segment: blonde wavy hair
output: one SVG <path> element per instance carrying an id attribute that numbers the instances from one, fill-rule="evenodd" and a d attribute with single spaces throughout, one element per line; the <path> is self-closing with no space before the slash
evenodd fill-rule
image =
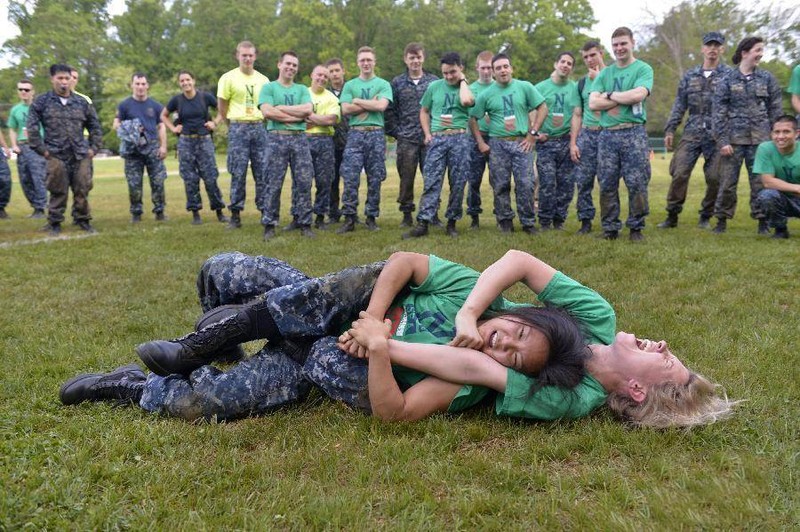
<path id="1" fill-rule="evenodd" d="M 644 401 L 638 403 L 628 396 L 616 393 L 609 395 L 607 405 L 621 420 L 636 426 L 657 428 L 680 427 L 690 427 L 709 424 L 729 418 L 733 412 L 733 407 L 740 401 L 731 401 L 720 387 L 699 374 L 692 373 L 688 384 L 665 383 L 651 388 L 648 392 Z"/>

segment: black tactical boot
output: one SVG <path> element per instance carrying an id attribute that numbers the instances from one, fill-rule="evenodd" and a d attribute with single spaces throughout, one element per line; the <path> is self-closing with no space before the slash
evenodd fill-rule
<path id="1" fill-rule="evenodd" d="M 509 219 L 507 220 L 503 220 L 498 223 L 499 227 L 501 233 L 510 233 L 514 232 L 514 229 L 513 220 Z"/>
<path id="2" fill-rule="evenodd" d="M 581 220 L 581 227 L 577 232 L 577 234 L 589 234 L 592 230 L 592 221 L 588 219 L 583 219 L 585 220 Z"/>
<path id="3" fill-rule="evenodd" d="M 231 213 L 230 219 L 227 226 L 228 229 L 237 229 L 241 228 L 242 224 L 241 225 L 240 211 L 232 210 Z"/>
<path id="4" fill-rule="evenodd" d="M 458 233 L 456 229 L 456 221 L 454 220 L 448 220 L 447 223 L 445 231 L 446 234 L 451 237 L 454 238 L 458 236 Z"/>
<path id="5" fill-rule="evenodd" d="M 59 395 L 61 402 L 66 405 L 73 405 L 85 401 L 100 401 L 104 400 L 138 404 L 143 392 L 146 377 L 143 371 L 135 364 L 120 367 L 108 373 L 92 373 L 79 375 L 69 380 L 62 385 Z"/>
<path id="6" fill-rule="evenodd" d="M 757 234 L 762 235 L 769 235 L 770 233 L 767 220 L 765 219 L 759 219 L 758 221 L 758 225 Z"/>
<path id="7" fill-rule="evenodd" d="M 783 227 L 776 227 L 773 234 L 771 238 L 776 239 L 789 239 L 790 237 L 787 226 Z"/>
<path id="8" fill-rule="evenodd" d="M 721 234 L 726 232 L 727 226 L 727 220 L 724 218 L 718 218 L 717 225 L 713 228 L 712 232 L 715 234 Z"/>
<path id="9" fill-rule="evenodd" d="M 413 226 L 413 222 L 412 213 L 410 212 L 403 212 L 403 218 L 401 222 L 400 227 L 411 227 Z"/>
<path id="10" fill-rule="evenodd" d="M 677 227 L 678 223 L 678 214 L 673 212 L 668 212 L 667 218 L 656 226 L 661 229 L 673 228 Z"/>
<path id="11" fill-rule="evenodd" d="M 316 216 L 314 224 L 314 228 L 319 229 L 317 230 L 322 230 L 326 229 L 328 224 L 325 221 L 325 216 L 320 214 Z"/>
<path id="12" fill-rule="evenodd" d="M 200 215 L 198 211 L 196 210 L 190 212 L 192 212 L 192 220 L 191 224 L 194 225 L 200 225 L 203 223 Z"/>
<path id="13" fill-rule="evenodd" d="M 371 231 L 377 231 L 380 229 L 376 222 L 376 218 L 373 216 L 366 216 L 365 223 L 366 228 Z"/>
<path id="14" fill-rule="evenodd" d="M 160 222 L 166 220 L 166 217 L 163 211 L 161 211 L 155 213 L 155 220 Z"/>
<path id="15" fill-rule="evenodd" d="M 632 229 L 630 230 L 629 239 L 632 241 L 642 241 L 645 239 L 644 235 L 640 229 Z"/>
<path id="16" fill-rule="evenodd" d="M 427 221 L 419 221 L 415 227 L 410 231 L 402 235 L 403 240 L 404 239 L 419 238 L 427 235 L 429 231 Z"/>
<path id="17" fill-rule="evenodd" d="M 217 209 L 216 212 L 217 220 L 222 223 L 228 223 L 230 220 L 224 213 L 222 209 Z"/>
<path id="18" fill-rule="evenodd" d="M 232 304 L 230 305 L 224 305 L 211 309 L 200 317 L 195 324 L 195 331 L 199 331 L 210 325 L 217 323 L 234 315 L 246 308 L 246 305 L 240 304 Z M 230 363 L 237 362 L 245 357 L 245 352 L 241 346 L 237 343 L 227 345 L 222 347 L 217 351 L 216 356 L 217 361 Z"/>
<path id="19" fill-rule="evenodd" d="M 337 229 L 336 234 L 343 234 L 349 232 L 353 232 L 355 229 L 355 216 L 346 216 L 343 224 Z"/>
<path id="20" fill-rule="evenodd" d="M 697 226 L 701 229 L 708 229 L 710 226 L 710 217 L 702 215 L 699 218 Z"/>
<path id="21" fill-rule="evenodd" d="M 479 220 L 479 215 L 476 214 L 471 216 L 472 221 L 471 222 L 470 229 L 475 230 L 479 229 L 480 225 Z"/>

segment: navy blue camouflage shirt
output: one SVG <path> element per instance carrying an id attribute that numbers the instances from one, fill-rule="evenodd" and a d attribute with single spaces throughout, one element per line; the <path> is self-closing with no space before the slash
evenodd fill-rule
<path id="1" fill-rule="evenodd" d="M 397 139 L 409 140 L 422 143 L 424 139 L 419 117 L 421 99 L 429 85 L 439 77 L 424 71 L 416 85 L 407 72 L 392 79 L 391 84 L 393 95 L 393 100 L 389 105 L 385 114 L 386 126 L 386 133 Z"/>
<path id="2" fill-rule="evenodd" d="M 102 133 L 101 126 L 94 108 L 87 100 L 73 92 L 66 99 L 66 103 L 62 103 L 61 99 L 53 90 L 37 97 L 31 105 L 26 125 L 28 131 L 30 147 L 42 156 L 47 152 L 52 156 L 62 159 L 69 158 L 82 159 L 86 157 L 90 148 L 96 153 L 102 148 Z M 84 136 L 84 129 L 89 131 L 88 141 Z M 44 131 L 44 140 L 40 134 L 40 125 Z"/>
<path id="3" fill-rule="evenodd" d="M 733 68 L 720 80 L 715 90 L 713 102 L 713 112 L 714 116 L 713 133 L 718 147 L 729 145 L 755 145 L 770 140 L 771 125 L 782 113 L 782 99 L 781 89 L 775 77 L 768 71 L 758 68 L 750 75 L 746 76 L 737 68 Z"/>
<path id="4" fill-rule="evenodd" d="M 669 117 L 664 130 L 666 134 L 674 134 L 687 110 L 689 114 L 684 129 L 683 135 L 688 138 L 699 139 L 705 138 L 711 134 L 714 117 L 712 109 L 714 92 L 721 79 L 731 70 L 728 66 L 721 64 L 712 70 L 707 78 L 704 74 L 705 70 L 700 65 L 690 69 L 685 73 L 678 86 L 676 97 Z"/>

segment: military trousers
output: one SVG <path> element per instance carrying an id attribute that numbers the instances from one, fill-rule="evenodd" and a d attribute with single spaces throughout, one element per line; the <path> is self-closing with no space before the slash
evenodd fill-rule
<path id="1" fill-rule="evenodd" d="M 72 215 L 75 221 L 91 221 L 91 214 L 88 199 L 89 193 L 93 186 L 91 159 L 87 158 L 79 159 L 70 158 L 62 160 L 52 156 L 47 160 L 46 187 L 50 195 L 48 206 L 48 222 L 54 224 L 63 222 L 70 188 L 73 194 L 73 204 Z"/>
<path id="2" fill-rule="evenodd" d="M 255 204 L 260 211 L 264 203 L 264 196 L 266 189 L 266 179 L 269 156 L 267 142 L 267 134 L 262 121 L 230 123 L 228 135 L 227 169 L 231 177 L 231 185 L 229 210 L 238 212 L 244 210 L 246 197 L 246 177 L 248 165 L 250 165 L 255 185 Z"/>
<path id="3" fill-rule="evenodd" d="M 11 178 L 11 172 L 4 150 L 0 149 L 0 209 L 4 209 L 8 204 L 10 200 L 12 183 Z"/>
<path id="4" fill-rule="evenodd" d="M 770 227 L 775 228 L 786 229 L 789 217 L 800 218 L 800 197 L 795 195 L 771 189 L 763 189 L 759 194 L 757 200 L 760 208 L 768 222 Z"/>
<path id="5" fill-rule="evenodd" d="M 359 197 L 358 193 L 362 168 L 365 172 L 367 180 L 367 194 L 365 208 L 365 216 L 378 217 L 380 213 L 380 196 L 382 183 L 386 178 L 386 170 L 385 157 L 386 143 L 383 129 L 370 131 L 354 129 L 348 131 L 348 136 L 341 167 L 341 176 L 344 182 L 341 213 L 345 216 L 355 216 L 357 212 Z"/>
<path id="6" fill-rule="evenodd" d="M 745 164 L 749 178 L 750 192 L 750 216 L 754 219 L 763 219 L 764 215 L 757 200 L 759 194 L 763 188 L 760 176 L 753 173 L 753 167 L 757 145 L 733 145 L 734 154 L 728 156 L 720 155 L 719 161 L 720 171 L 720 184 L 714 207 L 714 217 L 729 219 L 734 217 L 737 203 L 737 188 L 742 164 Z"/>
<path id="7" fill-rule="evenodd" d="M 331 212 L 331 194 L 336 164 L 335 159 L 335 150 L 333 137 L 324 135 L 309 135 L 308 140 L 313 168 L 315 194 L 313 204 L 313 213 L 319 216 L 325 215 Z M 336 200 L 338 205 L 338 193 Z"/>
<path id="8" fill-rule="evenodd" d="M 481 189 L 484 173 L 488 164 L 489 156 L 480 152 L 478 145 L 473 136 L 469 140 L 470 144 L 469 161 L 469 166 L 467 182 L 467 214 L 471 216 L 480 215 L 483 211 L 481 205 Z M 484 134 L 484 140 L 488 145 L 489 139 L 488 134 Z"/>
<path id="9" fill-rule="evenodd" d="M 601 131 L 582 128 L 578 136 L 577 143 L 580 154 L 579 162 L 574 165 L 573 180 L 577 187 L 577 211 L 579 220 L 593 220 L 596 213 L 592 195 L 597 174 L 598 160 L 598 142 Z"/>
<path id="10" fill-rule="evenodd" d="M 225 209 L 225 205 L 218 183 L 219 172 L 217 167 L 214 144 L 211 135 L 192 137 L 181 135 L 178 141 L 179 172 L 184 183 L 186 194 L 186 210 L 191 211 L 198 211 L 202 209 L 202 199 L 200 191 L 200 181 L 202 180 L 208 197 L 211 210 Z"/>
<path id="11" fill-rule="evenodd" d="M 536 162 L 539 185 L 538 201 L 539 209 L 538 217 L 541 225 L 549 225 L 553 222 L 564 222 L 567 217 L 568 207 L 572 200 L 574 190 L 573 175 L 573 163 L 570 156 L 570 139 L 568 134 L 557 138 L 550 138 L 543 142 L 537 142 L 536 149 Z"/>
<path id="12" fill-rule="evenodd" d="M 535 222 L 534 200 L 533 153 L 523 151 L 520 141 L 514 140 L 504 140 L 500 138 L 491 138 L 489 159 L 490 181 L 494 196 L 494 213 L 498 222 L 512 220 L 514 216 L 510 196 L 512 174 L 514 178 L 517 214 L 523 226 L 533 226 Z"/>
<path id="13" fill-rule="evenodd" d="M 163 213 L 165 206 L 165 197 L 164 182 L 167 177 L 166 170 L 163 160 L 158 157 L 158 141 L 152 139 L 148 144 L 146 151 L 142 153 L 131 154 L 124 157 L 124 169 L 129 191 L 130 213 L 136 215 L 141 215 L 143 211 L 143 176 L 146 168 L 149 179 L 153 206 L 152 213 Z"/>
<path id="14" fill-rule="evenodd" d="M 311 197 L 311 190 L 313 175 L 313 168 L 308 140 L 304 133 L 289 135 L 285 135 L 269 132 L 267 136 L 267 144 L 270 155 L 270 163 L 267 170 L 267 179 L 264 197 L 264 203 L 261 208 L 262 214 L 261 223 L 265 226 L 274 226 L 278 224 L 280 213 L 281 193 L 287 169 L 291 167 L 292 179 L 291 206 L 290 212 L 296 222 L 300 225 L 310 226 L 312 220 Z"/>
<path id="15" fill-rule="evenodd" d="M 710 134 L 703 138 L 694 138 L 684 135 L 679 142 L 669 166 L 671 180 L 667 196 L 667 204 L 666 209 L 668 213 L 677 215 L 681 212 L 686 199 L 689 181 L 692 172 L 700 155 L 704 158 L 703 170 L 706 184 L 705 194 L 701 202 L 699 213 L 701 217 L 710 218 L 714 213 L 714 205 L 718 194 L 720 181 L 719 176 L 720 169 L 717 146 Z"/>
<path id="16" fill-rule="evenodd" d="M 413 212 L 416 207 L 414 203 L 414 185 L 417 168 L 424 172 L 424 163 L 426 156 L 427 148 L 425 144 L 420 141 L 398 138 L 396 145 L 396 166 L 399 177 L 399 192 L 397 200 L 400 212 Z"/>
<path id="17" fill-rule="evenodd" d="M 445 214 L 446 220 L 458 221 L 463 215 L 463 205 L 464 191 L 469 171 L 470 151 L 471 147 L 470 142 L 471 135 L 467 133 L 448 135 L 434 135 L 428 147 L 423 168 L 423 178 L 424 186 L 422 195 L 420 199 L 420 208 L 417 217 L 418 221 L 432 222 L 436 216 L 439 207 L 445 172 L 448 174 L 449 186 L 449 194 L 447 208 Z"/>
<path id="18" fill-rule="evenodd" d="M 47 205 L 47 193 L 45 185 L 46 165 L 46 160 L 40 155 L 30 148 L 27 143 L 19 143 L 20 152 L 17 156 L 17 165 L 19 180 L 22 191 L 32 208 L 39 210 L 44 210 Z"/>
<path id="19" fill-rule="evenodd" d="M 634 230 L 642 230 L 645 226 L 645 218 L 649 214 L 648 189 L 651 174 L 648 140 L 644 125 L 639 125 L 628 129 L 614 130 L 605 129 L 600 133 L 598 152 L 598 179 L 600 187 L 601 224 L 604 231 L 619 231 L 622 227 L 620 215 L 619 183 L 622 178 L 628 191 L 629 211 L 626 226 Z"/>

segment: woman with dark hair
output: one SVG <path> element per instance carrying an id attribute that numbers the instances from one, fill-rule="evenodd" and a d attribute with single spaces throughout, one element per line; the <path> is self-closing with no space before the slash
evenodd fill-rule
<path id="1" fill-rule="evenodd" d="M 161 120 L 173 133 L 179 136 L 178 143 L 179 172 L 184 182 L 187 200 L 186 209 L 192 213 L 192 224 L 197 225 L 203 223 L 199 213 L 202 208 L 202 200 L 200 192 L 200 179 L 204 182 L 211 209 L 216 211 L 218 221 L 225 223 L 229 220 L 224 214 L 225 203 L 217 183 L 219 174 L 215 156 L 215 149 L 211 134 L 222 120 L 220 115 L 212 119 L 209 113 L 209 108 L 217 108 L 216 98 L 208 92 L 195 90 L 195 77 L 190 71 L 183 70 L 178 73 L 177 80 L 182 92 L 171 98 L 166 107 L 162 111 Z M 177 120 L 173 123 L 171 113 L 177 113 Z"/>
<path id="2" fill-rule="evenodd" d="M 733 64 L 737 66 L 721 79 L 715 91 L 713 101 L 713 132 L 720 154 L 720 187 L 714 209 L 717 223 L 713 231 L 718 234 L 725 233 L 728 220 L 734 216 L 737 200 L 737 186 L 742 163 L 746 164 L 750 186 L 750 216 L 758 221 L 758 234 L 769 234 L 767 221 L 756 199 L 763 187 L 759 176 L 753 173 L 753 167 L 756 149 L 760 143 L 769 141 L 772 124 L 782 113 L 781 87 L 775 78 L 770 72 L 757 67 L 764 54 L 764 41 L 760 37 L 752 36 L 744 39 L 739 43 L 732 58 Z"/>

